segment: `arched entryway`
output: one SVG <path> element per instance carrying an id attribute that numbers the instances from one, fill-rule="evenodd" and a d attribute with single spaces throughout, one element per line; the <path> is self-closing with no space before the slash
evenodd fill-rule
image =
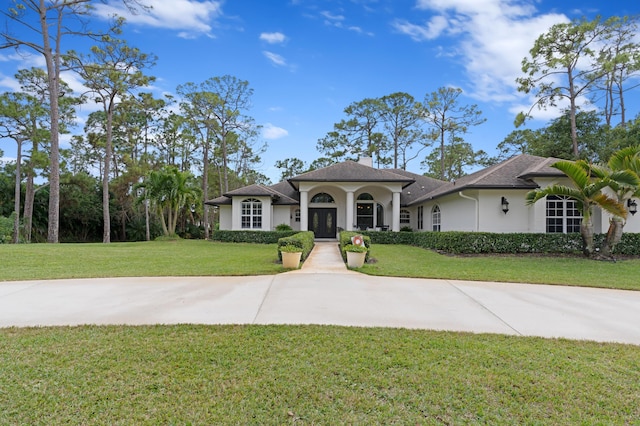
<path id="1" fill-rule="evenodd" d="M 315 235 L 315 238 L 336 238 L 337 207 L 330 207 L 331 204 L 335 204 L 335 201 L 330 194 L 322 192 L 317 194 L 310 200 L 308 212 L 309 212 L 309 229 L 313 231 Z"/>

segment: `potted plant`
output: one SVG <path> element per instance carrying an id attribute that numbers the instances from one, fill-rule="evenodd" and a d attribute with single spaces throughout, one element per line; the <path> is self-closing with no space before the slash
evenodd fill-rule
<path id="1" fill-rule="evenodd" d="M 282 258 L 282 263 L 284 268 L 291 269 L 298 269 L 301 259 L 302 249 L 292 244 L 281 246 L 279 248 Z"/>
<path id="2" fill-rule="evenodd" d="M 346 253 L 347 257 L 347 266 L 350 268 L 358 268 L 363 267 L 366 256 L 368 249 L 364 245 L 354 244 L 347 244 L 344 249 Z"/>

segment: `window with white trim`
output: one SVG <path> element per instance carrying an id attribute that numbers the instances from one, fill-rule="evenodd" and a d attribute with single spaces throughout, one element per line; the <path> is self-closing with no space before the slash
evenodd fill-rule
<path id="1" fill-rule="evenodd" d="M 424 221 L 424 208 L 423 206 L 419 206 L 417 209 L 417 228 L 418 230 L 422 230 L 423 229 Z"/>
<path id="2" fill-rule="evenodd" d="M 300 209 L 296 209 L 294 214 L 295 222 L 300 222 L 301 218 L 301 211 Z"/>
<path id="3" fill-rule="evenodd" d="M 401 209 L 403 210 L 400 210 L 400 224 L 410 224 L 410 211 L 405 209 Z"/>
<path id="4" fill-rule="evenodd" d="M 441 231 L 441 211 L 438 205 L 437 205 L 435 206 L 434 206 L 431 213 L 432 213 L 432 231 L 437 232 Z"/>
<path id="5" fill-rule="evenodd" d="M 246 199 L 242 201 L 241 210 L 241 229 L 262 229 L 262 202 L 256 199 Z"/>
<path id="6" fill-rule="evenodd" d="M 546 199 L 546 233 L 579 233 L 582 217 L 577 207 L 577 202 L 573 199 L 561 196 L 549 195 Z"/>

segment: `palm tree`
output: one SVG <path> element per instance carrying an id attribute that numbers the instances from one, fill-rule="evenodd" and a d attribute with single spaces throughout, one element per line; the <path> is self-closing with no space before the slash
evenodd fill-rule
<path id="1" fill-rule="evenodd" d="M 573 183 L 574 187 L 556 184 L 542 189 L 537 189 L 527 193 L 526 200 L 528 206 L 550 195 L 564 196 L 576 200 L 577 209 L 581 212 L 583 218 L 580 227 L 580 231 L 583 242 L 583 253 L 587 256 L 591 256 L 594 252 L 594 235 L 592 218 L 593 207 L 597 206 L 615 216 L 626 217 L 627 212 L 623 205 L 615 199 L 608 196 L 601 191 L 609 185 L 608 179 L 593 179 L 592 174 L 592 169 L 590 164 L 583 160 L 579 160 L 575 162 L 567 161 L 559 161 L 550 166 L 563 172 Z"/>
<path id="2" fill-rule="evenodd" d="M 640 146 L 630 146 L 613 153 L 606 166 L 596 166 L 592 168 L 594 174 L 600 179 L 607 180 L 609 188 L 614 192 L 618 202 L 624 206 L 631 197 L 640 197 Z M 602 255 L 607 257 L 611 256 L 615 248 L 622 238 L 623 229 L 625 224 L 625 217 L 615 215 L 611 217 L 609 227 L 602 249 Z"/>
<path id="3" fill-rule="evenodd" d="M 139 198 L 140 201 L 148 199 L 155 208 L 161 219 L 163 234 L 166 236 L 175 235 L 175 231 L 177 224 L 177 220 L 181 210 L 186 206 L 198 202 L 201 193 L 196 180 L 192 173 L 187 171 L 182 172 L 173 166 L 167 166 L 162 169 L 153 171 L 149 174 L 143 183 L 136 185 L 136 188 L 144 188 L 145 192 Z"/>

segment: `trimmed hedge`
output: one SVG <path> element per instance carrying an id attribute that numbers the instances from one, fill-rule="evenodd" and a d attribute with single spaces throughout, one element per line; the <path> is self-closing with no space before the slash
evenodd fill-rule
<path id="1" fill-rule="evenodd" d="M 417 246 L 422 248 L 440 251 L 453 254 L 507 254 L 512 253 L 573 254 L 582 253 L 582 240 L 580 234 L 514 233 L 459 232 L 455 231 L 444 232 L 361 232 L 368 236 L 374 244 L 401 244 Z M 624 255 L 640 255 L 640 234 L 634 233 L 624 233 L 620 244 L 616 247 L 615 254 Z M 599 234 L 595 236 L 595 247 L 601 247 L 605 235 Z"/>
<path id="2" fill-rule="evenodd" d="M 272 244 L 276 244 L 280 238 L 292 236 L 300 231 L 239 231 L 217 230 L 212 233 L 211 239 L 215 241 L 226 242 L 240 242 L 251 243 Z"/>
<path id="3" fill-rule="evenodd" d="M 277 240 L 278 248 L 278 257 L 281 262 L 282 260 L 282 256 L 279 247 L 289 245 L 293 245 L 299 247 L 302 253 L 301 260 L 304 261 L 308 256 L 312 250 L 314 246 L 314 241 L 315 237 L 313 231 L 305 231 L 303 232 L 297 232 L 293 235 L 280 238 Z"/>
<path id="4" fill-rule="evenodd" d="M 367 250 L 365 258 L 366 263 L 369 259 L 371 248 L 371 237 L 362 232 L 352 231 L 341 231 L 339 235 L 339 244 L 340 252 L 345 262 L 347 261 L 347 257 L 345 249 L 345 245 L 352 244 L 351 239 L 354 236 L 359 235 L 363 235 L 363 241 Z"/>

